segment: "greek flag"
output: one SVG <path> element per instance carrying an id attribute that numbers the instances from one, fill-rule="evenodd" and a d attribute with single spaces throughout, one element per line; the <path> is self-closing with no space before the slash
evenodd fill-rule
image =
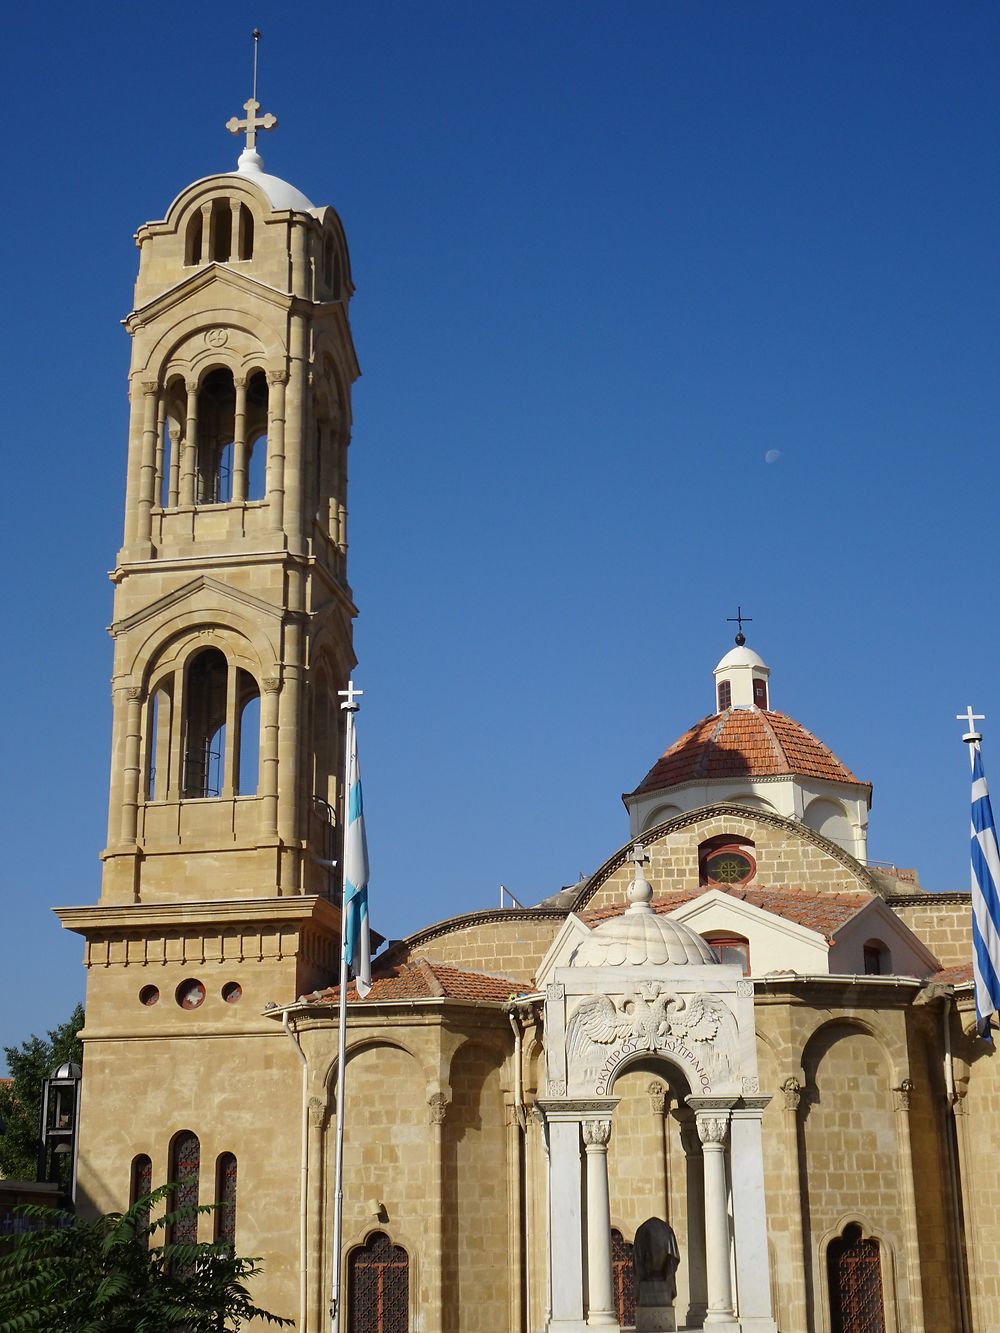
<path id="1" fill-rule="evenodd" d="M 971 871 L 971 886 L 973 917 L 973 965 L 976 1007 L 980 1033 L 990 1042 L 990 1016 L 1000 1010 L 1000 862 L 995 825 L 978 740 L 973 744 Z"/>
<path id="2" fill-rule="evenodd" d="M 350 741 L 347 781 L 348 807 L 344 854 L 344 954 L 347 965 L 353 970 L 358 993 L 363 999 L 371 989 L 370 942 L 368 916 L 368 856 L 363 811 L 362 791 L 353 716 L 349 715 Z"/>

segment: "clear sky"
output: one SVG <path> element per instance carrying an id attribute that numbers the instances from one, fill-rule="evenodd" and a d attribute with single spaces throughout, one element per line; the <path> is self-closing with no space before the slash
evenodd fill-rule
<path id="1" fill-rule="evenodd" d="M 818 733 L 873 790 L 870 855 L 916 868 L 930 889 L 967 888 L 968 763 L 954 716 L 970 702 L 987 714 L 985 760 L 1000 792 L 1000 624 L 996 613 L 1000 6 L 974 3 L 589 0 L 271 5 L 177 1 L 169 6 L 20 6 L 4 29 L 4 602 L 7 615 L 1 791 L 7 826 L 0 953 L 0 1044 L 59 1023 L 83 992 L 80 941 L 60 930 L 49 906 L 96 901 L 106 816 L 112 587 L 105 577 L 121 539 L 129 343 L 118 322 L 131 309 L 135 232 L 194 178 L 234 167 L 239 145 L 223 128 L 249 94 L 250 27 L 263 28 L 260 100 L 281 122 L 261 145 L 267 166 L 343 216 L 357 288 L 351 314 L 363 376 L 355 392 L 351 511 L 362 751 L 376 927 L 393 937 L 460 910 L 495 905 L 500 881 L 530 903 L 592 869 L 628 837 L 621 800 L 670 741 L 713 706 L 711 668 L 729 645 L 737 603 L 753 616 L 748 640 L 772 666 L 772 703 Z"/>

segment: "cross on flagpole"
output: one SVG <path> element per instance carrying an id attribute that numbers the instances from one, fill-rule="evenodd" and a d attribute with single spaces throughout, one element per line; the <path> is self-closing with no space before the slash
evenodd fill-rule
<path id="1" fill-rule="evenodd" d="M 975 714 L 971 705 L 968 705 L 965 713 L 956 715 L 956 720 L 966 723 L 967 729 L 962 738 L 965 743 L 969 745 L 970 764 L 974 765 L 974 749 L 982 740 L 982 734 L 975 729 L 975 722 L 987 719 L 985 715 Z"/>
<path id="2" fill-rule="evenodd" d="M 338 696 L 345 700 L 341 704 L 341 709 L 347 709 L 353 712 L 358 711 L 359 706 L 355 700 L 362 698 L 365 691 L 356 688 L 351 678 L 346 689 L 338 691 Z"/>

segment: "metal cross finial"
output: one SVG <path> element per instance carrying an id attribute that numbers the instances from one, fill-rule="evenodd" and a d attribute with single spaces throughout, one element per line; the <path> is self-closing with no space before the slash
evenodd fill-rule
<path id="1" fill-rule="evenodd" d="M 745 645 L 745 636 L 742 628 L 744 622 L 748 623 L 752 623 L 752 618 L 747 616 L 743 616 L 741 606 L 738 605 L 737 616 L 727 618 L 728 623 L 738 623 L 738 632 L 736 636 L 736 642 L 739 647 Z"/>
<path id="2" fill-rule="evenodd" d="M 348 709 L 352 711 L 357 711 L 360 705 L 355 701 L 363 696 L 364 691 L 354 688 L 353 680 L 349 680 L 347 689 L 338 691 L 338 695 L 344 700 L 341 705 L 341 709 Z"/>
<path id="3" fill-rule="evenodd" d="M 261 34 L 259 28 L 252 31 L 254 47 L 252 96 L 243 106 L 247 114 L 245 120 L 233 117 L 225 123 L 229 133 L 237 134 L 246 131 L 246 146 L 248 150 L 255 150 L 257 130 L 269 130 L 278 125 L 277 117 L 270 113 L 258 118 L 257 113 L 260 109 L 260 103 L 256 100 L 258 47 Z"/>

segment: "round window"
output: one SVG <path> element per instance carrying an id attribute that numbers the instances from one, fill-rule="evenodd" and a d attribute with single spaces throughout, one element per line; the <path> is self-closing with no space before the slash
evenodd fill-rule
<path id="1" fill-rule="evenodd" d="M 154 985 L 148 985 L 141 988 L 138 998 L 141 1004 L 147 1007 L 151 1007 L 159 1001 L 160 995 L 159 989 Z"/>
<path id="2" fill-rule="evenodd" d="M 221 994 L 224 1001 L 231 1004 L 237 1003 L 242 997 L 242 988 L 240 984 L 234 981 L 226 983 L 222 988 Z"/>
<path id="3" fill-rule="evenodd" d="M 740 847 L 732 846 L 717 849 L 704 859 L 704 870 L 706 879 L 711 883 L 728 885 L 745 883 L 753 877 L 756 867 L 753 858 Z"/>
<path id="4" fill-rule="evenodd" d="M 176 1002 L 180 1007 L 190 1010 L 198 1008 L 204 1001 L 206 993 L 204 985 L 195 979 L 186 979 L 180 983 L 175 993 Z"/>

